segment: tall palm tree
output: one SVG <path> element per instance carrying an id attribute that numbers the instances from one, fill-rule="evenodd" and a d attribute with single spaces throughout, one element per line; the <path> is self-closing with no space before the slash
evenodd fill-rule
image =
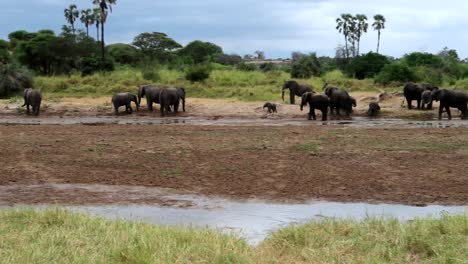
<path id="1" fill-rule="evenodd" d="M 117 0 L 92 0 L 93 4 L 99 5 L 99 6 L 101 13 L 100 19 L 101 33 L 101 42 L 102 62 L 102 63 L 104 67 L 105 55 L 105 44 L 104 31 L 105 33 L 104 26 L 105 25 L 108 15 L 108 11 L 112 12 L 112 5 L 116 4 Z"/>
<path id="2" fill-rule="evenodd" d="M 81 15 L 80 19 L 83 24 L 84 22 L 84 24 L 86 28 L 87 37 L 89 37 L 89 26 L 94 24 L 95 22 L 95 18 L 91 9 L 87 9 L 85 10 L 81 10 Z"/>
<path id="3" fill-rule="evenodd" d="M 345 39 L 345 43 L 346 59 L 349 59 L 348 36 L 349 37 L 350 30 L 349 26 L 350 18 L 353 16 L 350 14 L 340 14 L 342 15 L 338 18 L 336 20 L 337 25 L 336 28 L 339 32 L 343 34 Z"/>
<path id="4" fill-rule="evenodd" d="M 348 17 L 348 40 L 351 45 L 351 51 L 353 58 L 356 57 L 356 46 L 358 30 L 358 26 L 357 19 L 356 17 L 351 15 L 351 16 Z"/>
<path id="5" fill-rule="evenodd" d="M 76 5 L 73 4 L 69 6 L 69 8 L 64 9 L 64 14 L 66 19 L 68 23 L 70 23 L 72 30 L 74 36 L 75 34 L 75 29 L 74 24 L 76 20 L 79 16 L 79 12 Z"/>
<path id="6" fill-rule="evenodd" d="M 357 42 L 357 54 L 359 57 L 360 53 L 360 43 L 363 33 L 367 33 L 368 28 L 369 24 L 367 22 L 367 16 L 362 14 L 358 14 L 356 15 L 357 23 L 357 36 L 356 34 Z"/>
<path id="7" fill-rule="evenodd" d="M 375 29 L 374 30 L 378 31 L 378 38 L 377 49 L 377 53 L 379 53 L 380 43 L 381 34 L 381 30 L 385 29 L 385 24 L 386 20 L 384 16 L 379 14 L 378 14 L 374 16 L 374 22 L 371 26 Z"/>
<path id="8" fill-rule="evenodd" d="M 93 19 L 95 22 L 96 28 L 96 32 L 97 36 L 96 37 L 96 41 L 100 42 L 98 41 L 100 40 L 99 35 L 99 30 L 101 22 L 101 12 L 100 8 L 96 8 L 94 9 L 93 10 Z"/>

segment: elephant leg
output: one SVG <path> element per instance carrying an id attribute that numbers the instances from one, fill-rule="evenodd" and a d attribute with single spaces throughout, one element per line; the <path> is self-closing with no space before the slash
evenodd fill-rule
<path id="1" fill-rule="evenodd" d="M 30 114 L 30 106 L 31 105 L 27 104 L 27 114 Z"/>
<path id="2" fill-rule="evenodd" d="M 439 115 L 438 119 L 441 120 L 442 119 L 442 115 L 444 107 L 443 104 L 440 104 L 439 111 Z"/>
<path id="3" fill-rule="evenodd" d="M 149 112 L 153 112 L 153 101 L 149 100 L 147 102 L 147 107 Z"/>
<path id="4" fill-rule="evenodd" d="M 408 99 L 407 100 L 408 109 L 411 110 L 412 108 L 412 100 Z"/>
<path id="5" fill-rule="evenodd" d="M 118 115 L 118 107 L 115 106 L 114 109 L 115 114 Z"/>
<path id="6" fill-rule="evenodd" d="M 40 112 L 40 106 L 39 104 L 36 108 L 36 110 L 35 115 L 38 116 Z"/>
<path id="7" fill-rule="evenodd" d="M 429 110 L 432 110 L 433 108 L 433 102 L 432 101 L 427 105 L 427 109 Z"/>
<path id="8" fill-rule="evenodd" d="M 421 108 L 421 101 L 419 98 L 417 101 L 417 109 L 420 110 Z"/>
<path id="9" fill-rule="evenodd" d="M 291 90 L 290 92 L 290 101 L 291 105 L 295 105 L 295 95 Z"/>
<path id="10" fill-rule="evenodd" d="M 185 111 L 185 98 L 182 98 L 182 109 L 184 113 Z"/>
<path id="11" fill-rule="evenodd" d="M 450 107 L 448 105 L 445 107 L 448 117 L 448 119 L 451 120 L 452 119 Z"/>
<path id="12" fill-rule="evenodd" d="M 131 104 L 128 105 L 128 110 L 129 114 L 132 114 L 133 110 L 131 106 Z"/>
<path id="13" fill-rule="evenodd" d="M 174 105 L 174 111 L 176 115 L 178 113 L 179 103 L 178 103 Z"/>
<path id="14" fill-rule="evenodd" d="M 322 113 L 322 121 L 327 121 L 327 109 L 325 109 L 321 111 Z"/>
<path id="15" fill-rule="evenodd" d="M 315 109 L 312 109 L 312 114 L 313 120 L 317 120 L 316 119 Z"/>
<path id="16" fill-rule="evenodd" d="M 312 120 L 313 112 L 314 111 L 312 107 L 311 106 L 308 114 L 308 120 Z"/>

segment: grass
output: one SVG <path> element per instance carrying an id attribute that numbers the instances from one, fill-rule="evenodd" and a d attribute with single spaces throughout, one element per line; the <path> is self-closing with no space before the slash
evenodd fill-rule
<path id="1" fill-rule="evenodd" d="M 282 83 L 290 78 L 289 74 L 282 71 L 263 72 L 259 71 L 248 72 L 231 69 L 217 69 L 213 70 L 209 79 L 199 83 L 192 83 L 185 80 L 184 72 L 163 68 L 159 70 L 160 80 L 157 84 L 170 86 L 176 85 L 185 86 L 189 97 L 215 98 L 227 98 L 245 101 L 276 101 L 280 98 Z M 137 92 L 137 85 L 153 83 L 144 79 L 140 70 L 129 68 L 123 68 L 107 74 L 98 73 L 90 76 L 82 77 L 78 74 L 69 76 L 39 77 L 35 78 L 35 87 L 41 90 L 47 98 L 71 96 L 76 97 L 88 97 L 107 96 L 119 92 Z M 327 73 L 321 77 L 298 80 L 300 82 L 312 85 L 316 91 L 320 91 L 326 81 L 332 85 L 336 85 L 351 91 L 379 91 L 383 89 L 391 90 L 399 87 L 387 88 L 375 85 L 372 79 L 360 80 L 347 78 L 339 70 Z"/>
<path id="2" fill-rule="evenodd" d="M 7 263 L 465 263 L 468 258 L 468 215 L 460 216 L 443 215 L 440 219 L 421 219 L 404 223 L 394 220 L 370 219 L 359 222 L 348 220 L 329 220 L 284 228 L 270 235 L 268 239 L 257 247 L 248 246 L 246 242 L 233 235 L 225 235 L 206 229 L 160 227 L 146 224 L 106 220 L 81 214 L 71 213 L 61 209 L 50 209 L 42 211 L 24 209 L 17 211 L 5 211 L 0 213 L 0 263 Z"/>

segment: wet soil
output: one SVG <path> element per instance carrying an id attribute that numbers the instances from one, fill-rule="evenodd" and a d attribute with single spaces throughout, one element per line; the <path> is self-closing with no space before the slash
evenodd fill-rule
<path id="1" fill-rule="evenodd" d="M 35 126 L 20 125 L 12 126 L 0 126 L 0 198 L 4 204 L 40 204 L 45 203 L 84 204 L 140 203 L 157 204 L 172 203 L 156 195 L 130 196 L 123 191 L 109 195 L 97 194 L 95 190 L 65 190 L 51 186 L 55 184 L 96 184 L 122 186 L 169 188 L 180 192 L 238 199 L 258 199 L 285 202 L 299 202 L 314 199 L 343 202 L 397 203 L 415 205 L 439 204 L 450 205 L 466 205 L 468 201 L 468 130 L 462 127 L 456 128 L 399 129 L 395 128 L 355 128 L 347 126 L 264 126 L 146 125 L 130 126 L 107 124 L 95 126 L 72 125 L 62 126 L 47 125 Z"/>

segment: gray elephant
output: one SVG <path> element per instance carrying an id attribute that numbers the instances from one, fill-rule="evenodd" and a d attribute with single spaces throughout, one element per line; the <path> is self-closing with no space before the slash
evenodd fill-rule
<path id="1" fill-rule="evenodd" d="M 426 90 L 431 91 L 431 92 L 438 89 L 438 87 L 429 84 L 413 83 L 407 83 L 404 88 L 404 95 L 408 105 L 408 109 L 412 109 L 412 101 L 416 100 L 417 102 L 417 109 L 421 109 L 422 95 Z M 428 105 L 428 109 L 432 109 L 432 100 Z"/>
<path id="2" fill-rule="evenodd" d="M 185 89 L 181 87 L 175 87 L 173 88 L 162 88 L 160 93 L 160 97 L 159 101 L 161 106 L 160 108 L 161 116 L 164 117 L 166 113 L 168 108 L 172 107 L 174 108 L 174 112 L 177 114 L 181 100 L 183 104 L 183 110 L 185 113 Z"/>
<path id="3" fill-rule="evenodd" d="M 290 103 L 294 105 L 295 103 L 295 96 L 303 97 L 302 96 L 302 95 L 308 92 L 310 92 L 315 93 L 312 88 L 311 86 L 304 84 L 300 84 L 297 82 L 293 80 L 288 80 L 290 81 L 286 81 L 283 85 L 282 92 L 282 99 L 284 102 L 284 98 L 285 90 L 289 90 L 290 92 Z"/>
<path id="4" fill-rule="evenodd" d="M 442 114 L 445 108 L 446 113 L 447 112 L 449 120 L 452 118 L 450 108 L 458 108 L 461 112 L 461 119 L 468 119 L 468 94 L 463 91 L 452 90 L 442 89 L 438 89 L 432 92 L 432 99 L 435 101 L 440 101 L 439 112 L 439 119 L 442 119 Z"/>
<path id="5" fill-rule="evenodd" d="M 272 114 L 270 113 L 277 113 L 277 108 L 276 104 L 268 102 L 264 104 L 263 109 L 266 108 L 267 108 L 268 112 L 268 113 Z"/>
<path id="6" fill-rule="evenodd" d="M 340 109 L 344 110 L 347 116 L 349 117 L 352 111 L 352 107 L 357 105 L 356 100 L 349 95 L 347 91 L 342 90 L 336 87 L 331 86 L 327 86 L 327 84 L 325 84 L 324 88 L 325 94 L 329 97 L 330 101 L 330 110 L 331 114 L 334 114 L 334 110 L 336 110 L 336 114 L 340 116 Z"/>
<path id="7" fill-rule="evenodd" d="M 375 117 L 379 114 L 381 109 L 380 105 L 376 102 L 371 102 L 370 104 L 369 102 L 369 107 L 367 113 L 368 116 L 371 117 Z"/>
<path id="8" fill-rule="evenodd" d="M 114 107 L 115 112 L 116 116 L 119 112 L 118 111 L 119 107 L 124 106 L 126 107 L 126 111 L 129 115 L 130 114 L 134 111 L 133 110 L 131 106 L 131 102 L 135 102 L 137 111 L 139 110 L 139 102 L 137 96 L 133 94 L 129 93 L 117 93 L 119 94 L 115 94 L 112 98 L 112 103 Z"/>
<path id="9" fill-rule="evenodd" d="M 142 97 L 146 97 L 148 111 L 153 112 L 153 105 L 154 103 L 159 104 L 159 97 L 161 89 L 161 88 L 155 86 L 147 85 L 143 85 L 139 87 L 138 96 L 138 103 L 141 104 L 141 99 Z"/>
<path id="10" fill-rule="evenodd" d="M 313 92 L 308 92 L 303 95 L 300 107 L 300 110 L 303 111 L 303 107 L 309 104 L 310 110 L 308 115 L 308 119 L 311 120 L 311 119 L 316 120 L 315 110 L 317 109 L 321 111 L 322 113 L 322 121 L 327 121 L 327 118 L 328 108 L 330 104 L 329 98 L 325 95 L 312 93 Z"/>
<path id="11" fill-rule="evenodd" d="M 38 116 L 40 112 L 40 108 L 42 100 L 42 96 L 40 92 L 31 88 L 28 88 L 24 90 L 24 103 L 22 107 L 26 106 L 27 108 L 27 114 L 30 114 L 30 105 L 32 108 L 33 115 Z"/>

